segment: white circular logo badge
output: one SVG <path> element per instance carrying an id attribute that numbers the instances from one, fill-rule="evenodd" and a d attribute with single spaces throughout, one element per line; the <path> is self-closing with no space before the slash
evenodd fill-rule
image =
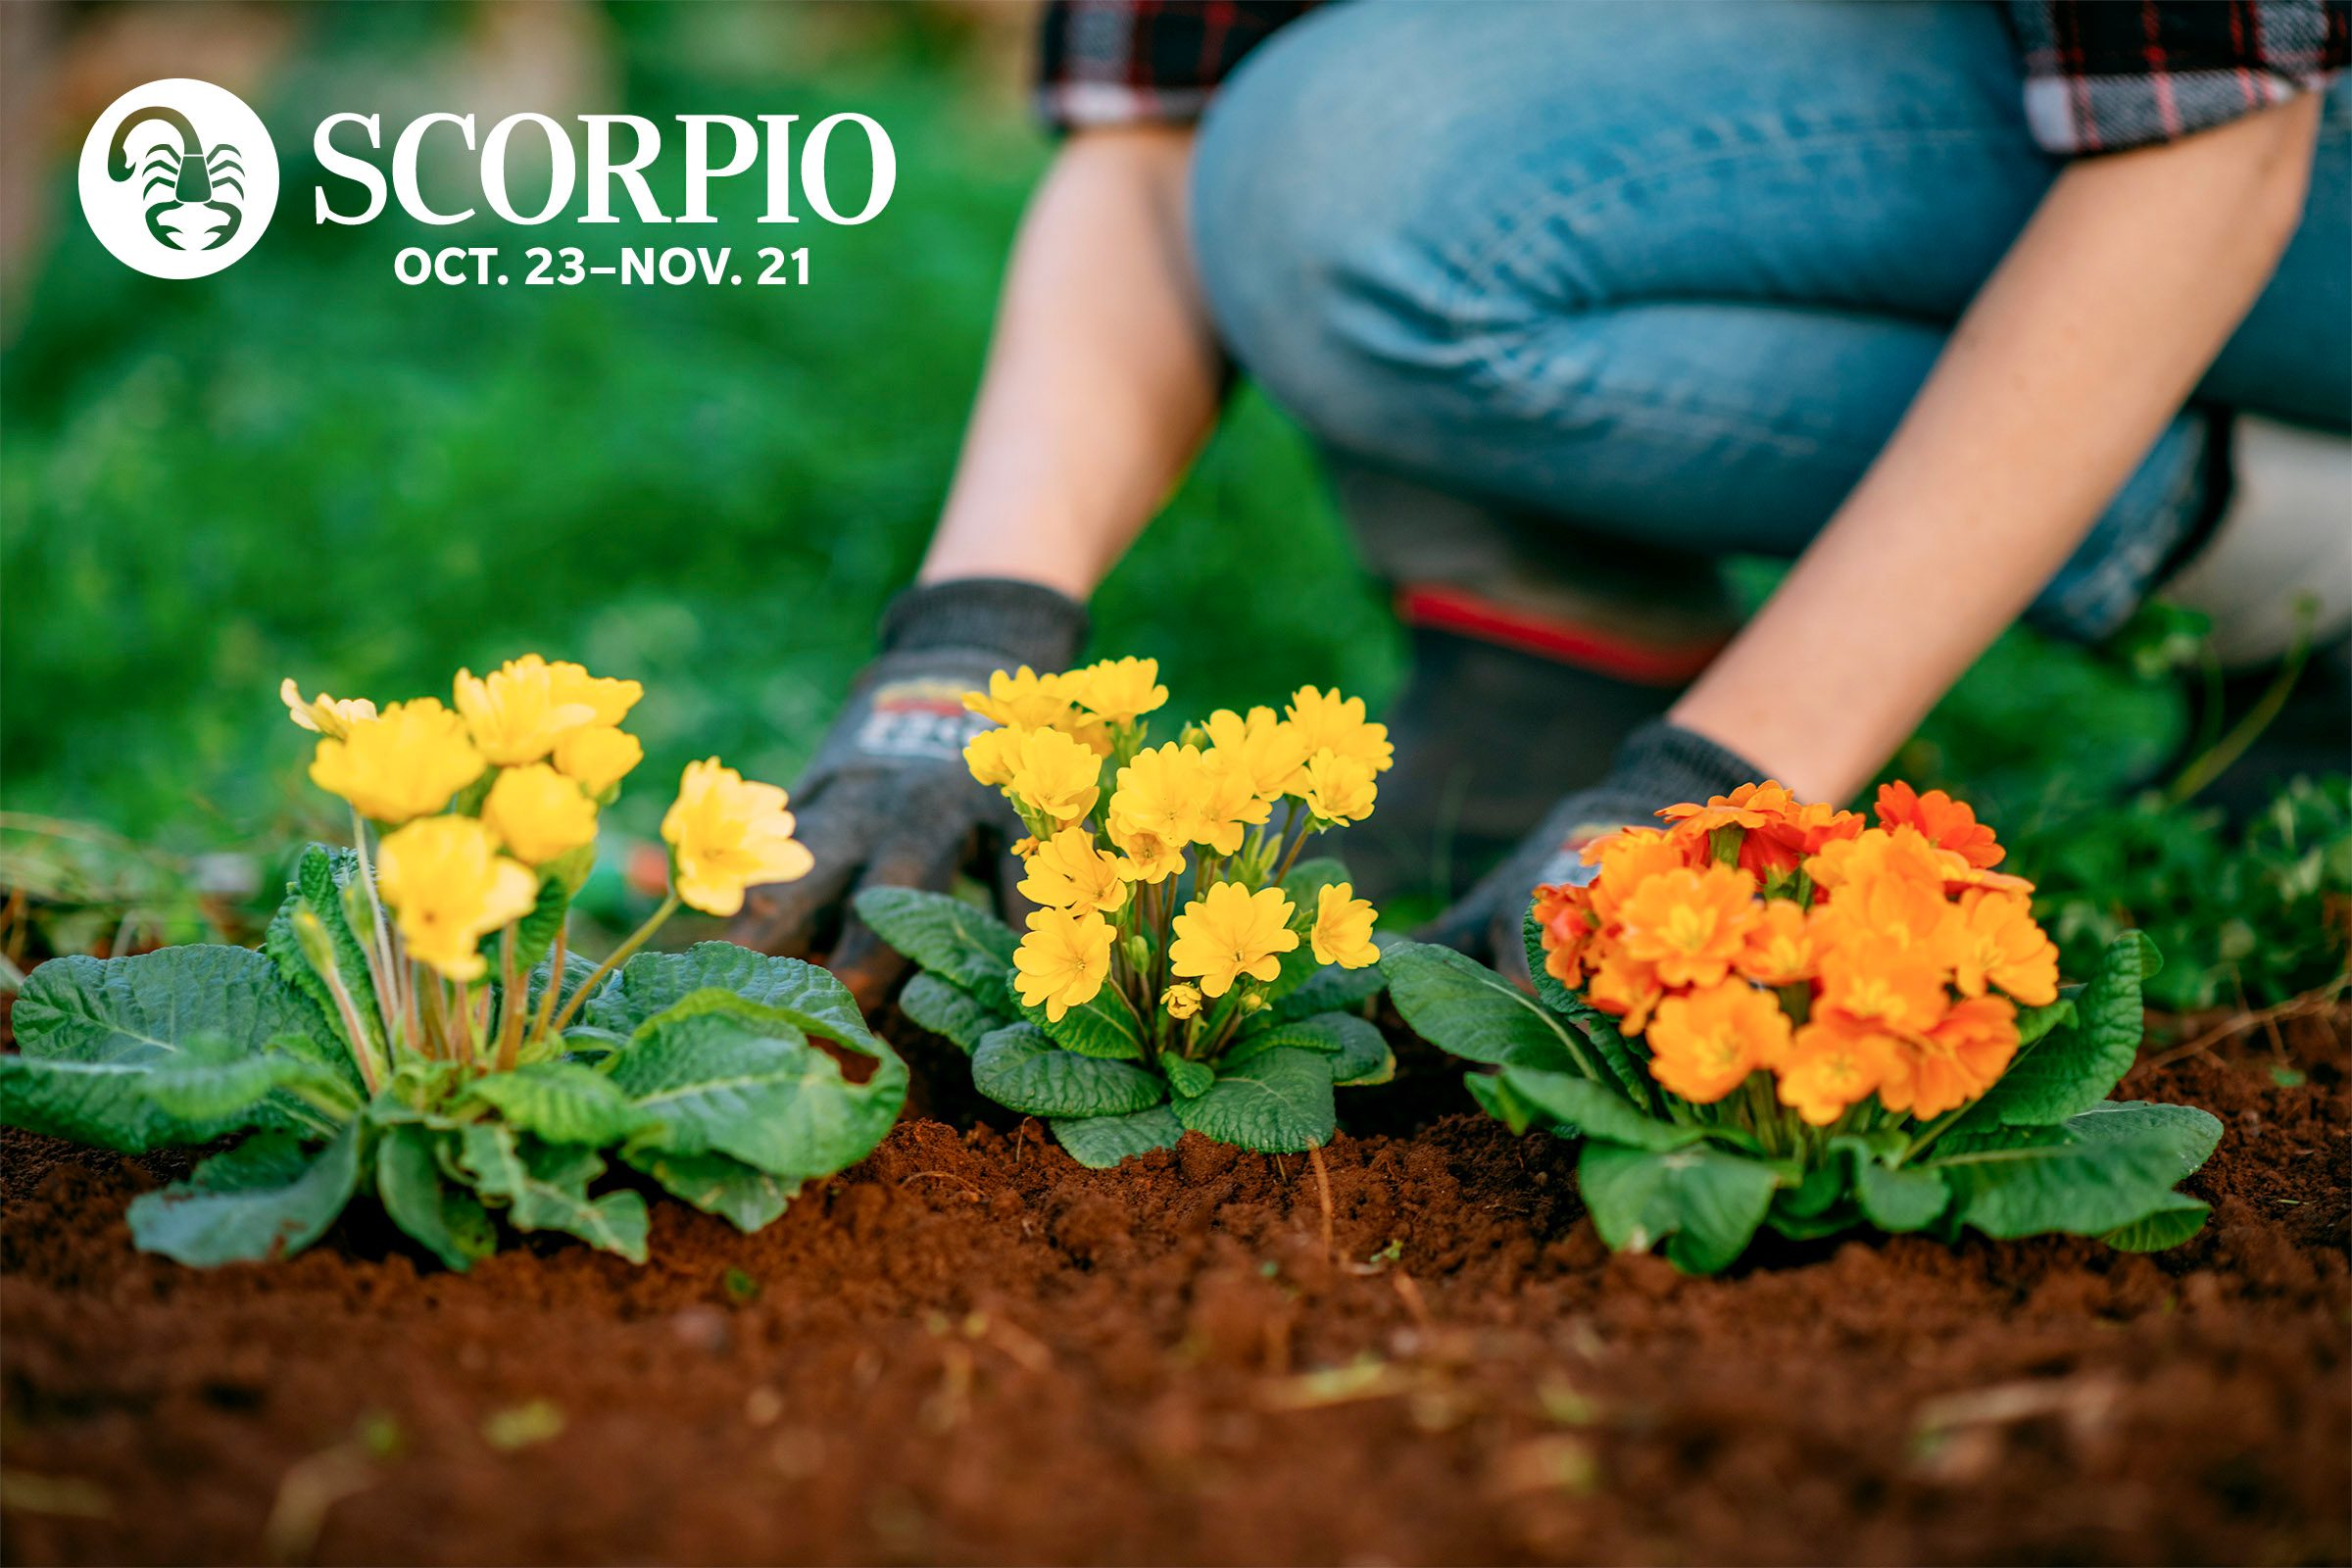
<path id="1" fill-rule="evenodd" d="M 79 198 L 91 230 L 120 261 L 143 273 L 166 278 L 194 278 L 220 271 L 251 250 L 270 221 L 279 192 L 279 171 L 273 145 L 262 122 L 241 99 L 215 84 L 191 78 L 170 78 L 147 83 L 118 98 L 97 120 L 85 140 L 78 166 Z"/>

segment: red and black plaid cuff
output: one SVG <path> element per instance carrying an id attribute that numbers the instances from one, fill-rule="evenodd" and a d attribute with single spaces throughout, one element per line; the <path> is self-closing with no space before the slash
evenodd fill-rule
<path id="1" fill-rule="evenodd" d="M 1272 31 L 1312 8 L 1316 0 L 1053 0 L 1043 17 L 1038 95 L 1039 112 L 1052 126 L 1065 130 L 1103 125 L 1190 120 L 1197 117 L 1223 78 Z"/>
<path id="2" fill-rule="evenodd" d="M 2327 85 L 2352 56 L 2352 0 L 2011 0 L 2008 10 L 2024 58 L 2026 110 L 2036 143 L 2055 154 L 2078 156 L 2175 140 Z"/>

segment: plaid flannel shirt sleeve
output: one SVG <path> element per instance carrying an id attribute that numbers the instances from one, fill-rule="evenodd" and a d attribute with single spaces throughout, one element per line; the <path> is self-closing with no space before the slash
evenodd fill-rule
<path id="1" fill-rule="evenodd" d="M 2067 156 L 2102 153 L 2178 139 L 2327 85 L 2345 66 L 2352 33 L 2352 0 L 2010 0 L 2009 14 L 2023 53 L 2025 107 L 2032 134 L 2046 151 Z"/>
<path id="2" fill-rule="evenodd" d="M 1312 7 L 1316 0 L 1052 0 L 1043 18 L 1037 105 L 1047 123 L 1063 131 L 1094 126 L 1188 121 L 1198 117 L 1222 80 L 1248 53 L 1273 31 Z"/>

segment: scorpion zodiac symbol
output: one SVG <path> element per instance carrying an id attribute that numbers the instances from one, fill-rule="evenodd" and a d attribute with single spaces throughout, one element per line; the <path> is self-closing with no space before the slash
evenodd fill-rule
<path id="1" fill-rule="evenodd" d="M 149 122 L 161 122 L 176 131 L 181 146 L 175 151 L 167 143 L 157 146 L 137 172 L 146 177 L 140 192 L 147 229 L 161 243 L 173 250 L 218 250 L 227 244 L 242 223 L 243 168 L 235 147 L 222 142 L 206 151 L 187 118 L 175 109 L 156 107 L 139 110 L 124 120 L 114 135 L 109 168 L 113 180 L 128 181 L 135 173 L 126 147 L 132 129 Z M 225 216 L 226 222 L 192 248 L 160 221 L 165 216 L 191 206 L 208 207 Z M 163 200 L 154 197 L 159 185 L 170 193 Z M 222 199 L 223 190 L 235 192 L 237 201 Z"/>

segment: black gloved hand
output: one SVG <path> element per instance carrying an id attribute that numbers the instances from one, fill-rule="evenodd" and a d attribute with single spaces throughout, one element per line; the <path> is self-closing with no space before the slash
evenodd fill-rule
<path id="1" fill-rule="evenodd" d="M 1620 745 L 1608 775 L 1598 784 L 1564 797 L 1530 835 L 1422 935 L 1425 940 L 1449 946 L 1490 963 L 1523 985 L 1530 983 L 1522 926 L 1538 886 L 1582 881 L 1591 873 L 1581 862 L 1581 850 L 1594 839 L 1629 824 L 1654 825 L 1656 810 L 1682 802 L 1702 802 L 1764 776 L 1751 763 L 1704 737 L 1661 719 L 1641 726 Z"/>
<path id="2" fill-rule="evenodd" d="M 1000 794 L 971 779 L 960 750 L 988 722 L 963 708 L 962 693 L 986 687 L 991 673 L 1026 664 L 1042 673 L 1066 669 L 1086 636 L 1087 614 L 1082 605 L 1042 584 L 975 577 L 911 588 L 893 601 L 881 618 L 881 655 L 861 672 L 810 766 L 790 793 L 799 838 L 813 853 L 814 868 L 804 879 L 752 890 L 729 934 L 733 940 L 766 953 L 804 956 L 839 924 L 828 962 L 867 1006 L 875 1004 L 903 965 L 898 956 L 843 908 L 854 890 L 886 885 L 943 889 L 974 851 L 1007 844 L 1023 830 Z"/>

